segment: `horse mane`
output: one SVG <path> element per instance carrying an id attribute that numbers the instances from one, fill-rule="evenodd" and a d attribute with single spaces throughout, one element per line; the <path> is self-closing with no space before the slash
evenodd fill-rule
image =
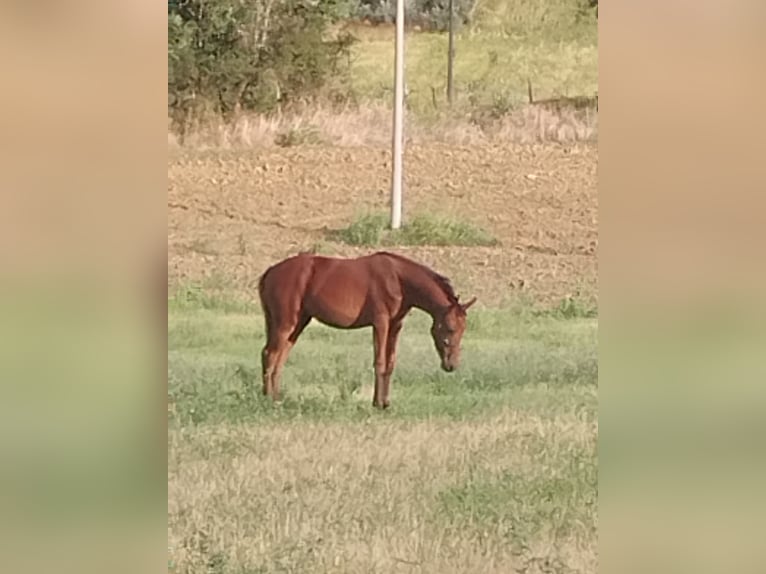
<path id="1" fill-rule="evenodd" d="M 415 267 L 422 271 L 438 284 L 447 296 L 451 303 L 457 305 L 458 303 L 458 298 L 451 283 L 450 279 L 445 276 L 438 273 L 425 265 L 398 254 L 385 251 L 379 253 L 388 256 L 399 261 Z"/>

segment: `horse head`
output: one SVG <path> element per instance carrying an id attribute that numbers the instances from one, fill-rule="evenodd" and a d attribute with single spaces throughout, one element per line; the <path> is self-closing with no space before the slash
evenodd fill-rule
<path id="1" fill-rule="evenodd" d="M 467 310 L 477 301 L 475 296 L 465 304 L 461 304 L 458 296 L 453 304 L 446 308 L 443 313 L 434 318 L 431 332 L 436 349 L 440 357 L 442 367 L 446 372 L 451 372 L 458 368 L 460 361 L 461 343 L 466 327 Z"/>

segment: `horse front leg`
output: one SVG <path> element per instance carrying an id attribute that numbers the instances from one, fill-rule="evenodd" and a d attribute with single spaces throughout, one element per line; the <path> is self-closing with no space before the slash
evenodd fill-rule
<path id="1" fill-rule="evenodd" d="M 382 402 L 383 408 L 388 408 L 390 404 L 390 388 L 392 375 L 396 361 L 396 354 L 398 339 L 402 326 L 402 321 L 397 321 L 391 324 L 387 341 L 386 350 L 386 367 L 382 391 Z"/>
<path id="2" fill-rule="evenodd" d="M 386 353 L 389 328 L 389 323 L 387 319 L 374 323 L 373 328 L 374 354 L 375 384 L 373 402 L 373 406 L 377 408 L 385 408 L 383 397 L 387 364 L 387 355 Z"/>

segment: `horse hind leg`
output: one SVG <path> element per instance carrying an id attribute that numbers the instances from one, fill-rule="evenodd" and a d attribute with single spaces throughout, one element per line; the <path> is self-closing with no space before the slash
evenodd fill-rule
<path id="1" fill-rule="evenodd" d="M 270 387 L 270 393 L 274 402 L 280 399 L 280 384 L 281 374 L 290 352 L 300 335 L 312 319 L 309 315 L 301 314 L 291 330 L 286 329 L 280 332 L 276 338 L 277 342 L 273 357 L 269 356 L 269 364 L 271 367 L 269 383 Z"/>
<path id="2" fill-rule="evenodd" d="M 270 396 L 272 387 L 272 380 L 275 362 L 278 352 L 278 344 L 276 336 L 274 319 L 270 310 L 262 294 L 261 294 L 264 316 L 266 336 L 266 342 L 262 350 L 261 356 L 262 374 L 262 392 L 264 396 Z"/>
<path id="3" fill-rule="evenodd" d="M 278 378 L 277 378 L 279 367 L 288 344 L 286 338 L 277 334 L 270 334 L 268 338 L 267 342 L 262 351 L 262 369 L 263 387 L 262 391 L 264 396 L 271 396 L 273 400 L 277 400 L 278 388 Z"/>
<path id="4" fill-rule="evenodd" d="M 268 306 L 264 305 L 264 313 L 266 336 L 266 342 L 262 350 L 261 356 L 262 372 L 262 392 L 264 396 L 273 396 L 273 390 L 274 374 L 278 363 L 279 357 L 285 344 L 284 339 L 281 333 L 283 330 L 280 326 L 281 319 L 279 314 L 275 317 L 274 313 L 270 310 Z"/>

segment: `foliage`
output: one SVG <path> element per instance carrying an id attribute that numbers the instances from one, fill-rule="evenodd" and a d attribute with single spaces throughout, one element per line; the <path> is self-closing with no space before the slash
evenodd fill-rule
<path id="1" fill-rule="evenodd" d="M 405 20 L 408 26 L 420 26 L 423 30 L 442 31 L 448 30 L 449 14 L 449 0 L 405 0 Z M 395 21 L 396 11 L 396 0 L 357 0 L 353 14 L 357 19 L 366 20 L 372 23 L 391 23 Z M 470 22 L 471 15 L 477 0 L 453 0 L 454 23 L 459 26 Z"/>
<path id="2" fill-rule="evenodd" d="M 515 0 L 511 2 L 504 0 L 453 0 L 454 23 L 459 27 L 473 23 L 481 25 L 488 16 L 490 21 L 500 19 L 507 28 L 508 33 L 524 34 L 533 29 L 570 28 L 597 15 L 598 0 Z M 420 26 L 423 30 L 442 31 L 448 30 L 449 14 L 449 0 L 405 0 L 405 21 L 408 26 Z M 394 23 L 396 13 L 396 0 L 350 0 L 347 10 L 349 17 L 374 23 Z"/>
<path id="3" fill-rule="evenodd" d="M 283 112 L 299 112 L 315 102 L 332 109 L 353 109 L 372 100 L 390 103 L 393 68 L 392 35 L 382 38 L 379 32 L 360 42 L 348 32 L 349 28 L 362 38 L 368 36 L 361 27 L 334 26 L 338 23 L 364 20 L 374 23 L 391 22 L 395 13 L 395 0 L 168 0 L 168 109 L 172 132 L 185 144 L 188 135 L 215 124 L 229 125 L 247 111 L 273 116 Z M 595 83 L 597 1 L 589 0 L 521 0 L 511 3 L 500 0 L 454 0 L 457 28 L 469 22 L 471 33 L 457 35 L 455 73 L 458 105 L 480 106 L 522 103 L 527 99 L 527 80 L 531 80 L 538 98 L 593 94 Z M 419 116 L 438 114 L 444 98 L 446 35 L 409 33 L 406 60 L 409 109 Z M 448 0 L 405 0 L 407 25 L 442 31 L 447 27 Z M 299 134 L 284 134 L 285 145 L 315 141 Z"/>
<path id="4" fill-rule="evenodd" d="M 332 77 L 340 75 L 352 40 L 348 34 L 327 40 L 326 33 L 337 12 L 336 3 L 305 0 L 175 0 L 168 3 L 168 94 L 170 113 L 177 126 L 207 112 L 226 117 L 240 110 L 268 112 L 292 103 L 313 99 Z"/>

